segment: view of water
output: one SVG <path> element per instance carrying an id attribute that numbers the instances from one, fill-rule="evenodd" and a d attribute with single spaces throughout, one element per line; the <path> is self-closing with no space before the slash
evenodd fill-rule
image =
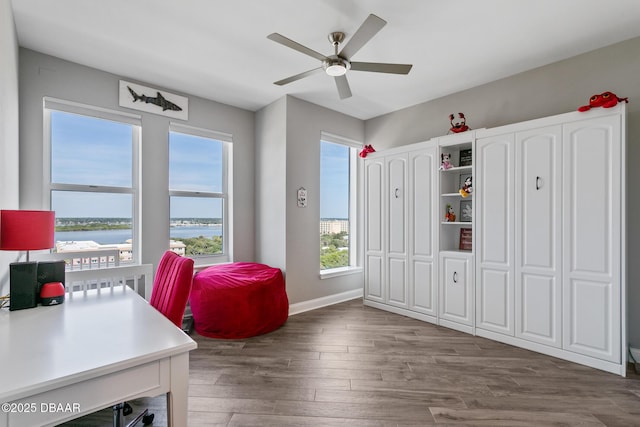
<path id="1" fill-rule="evenodd" d="M 123 230 L 107 230 L 85 231 L 71 231 L 55 232 L 55 241 L 94 241 L 100 244 L 106 244 L 125 243 L 127 239 L 131 239 L 133 232 L 129 229 Z M 187 226 L 173 227 L 169 230 L 171 239 L 203 236 L 206 237 L 220 236 L 222 233 L 222 228 L 219 224 L 212 226 Z"/>

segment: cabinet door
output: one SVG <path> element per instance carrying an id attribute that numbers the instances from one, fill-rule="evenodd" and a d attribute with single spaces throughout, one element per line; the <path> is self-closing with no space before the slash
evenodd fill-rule
<path id="1" fill-rule="evenodd" d="M 561 198 L 561 168 L 562 157 L 561 144 L 562 138 L 561 125 L 516 133 L 516 247 L 515 251 L 516 265 L 515 307 L 516 319 L 516 336 L 532 341 L 556 347 L 561 347 L 561 297 L 562 285 L 560 264 L 561 260 Z"/>
<path id="2" fill-rule="evenodd" d="M 407 186 L 407 154 L 387 157 L 386 164 L 388 180 L 387 193 L 388 201 L 387 239 L 388 243 L 387 254 L 387 263 L 388 303 L 406 308 L 408 304 L 407 297 L 407 213 L 406 205 L 407 196 L 406 192 Z"/>
<path id="3" fill-rule="evenodd" d="M 472 304 L 471 285 L 472 281 L 471 268 L 471 257 L 460 254 L 445 253 L 441 255 L 441 263 L 440 267 L 442 288 L 441 293 L 440 318 L 443 319 L 467 325 L 472 325 Z"/>
<path id="4" fill-rule="evenodd" d="M 409 309 L 436 317 L 437 313 L 436 309 L 437 271 L 435 264 L 435 251 L 436 245 L 435 232 L 436 220 L 435 216 L 436 198 L 435 176 L 436 172 L 436 147 L 409 153 L 409 225 L 409 285 Z"/>
<path id="5" fill-rule="evenodd" d="M 514 269 L 514 177 L 515 146 L 513 133 L 477 139 L 476 144 L 476 162 L 474 182 L 475 201 L 476 273 L 476 327 L 508 335 L 514 335 L 513 307 Z"/>
<path id="6" fill-rule="evenodd" d="M 364 294 L 365 298 L 375 301 L 382 302 L 384 298 L 383 292 L 384 270 L 384 223 L 385 219 L 384 184 L 384 159 L 372 159 L 365 161 L 365 234 L 365 285 Z"/>
<path id="7" fill-rule="evenodd" d="M 564 284 L 563 305 L 563 345 L 565 349 L 617 363 L 621 361 L 621 217 L 621 117 L 616 115 L 588 119 L 563 125 L 564 174 L 563 197 L 564 220 L 563 225 L 563 278 Z"/>

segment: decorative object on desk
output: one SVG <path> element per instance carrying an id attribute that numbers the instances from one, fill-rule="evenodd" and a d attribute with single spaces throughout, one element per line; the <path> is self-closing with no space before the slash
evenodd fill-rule
<path id="1" fill-rule="evenodd" d="M 453 168 L 454 166 L 451 162 L 451 154 L 449 153 L 441 153 L 441 161 L 440 170 L 447 170 Z"/>
<path id="2" fill-rule="evenodd" d="M 456 215 L 454 210 L 451 204 L 447 204 L 446 207 L 445 220 L 448 222 L 455 222 L 456 220 Z"/>
<path id="3" fill-rule="evenodd" d="M 472 220 L 472 201 L 470 200 L 461 200 L 460 203 L 460 221 L 463 222 L 471 222 Z"/>
<path id="4" fill-rule="evenodd" d="M 188 120 L 188 98 L 167 92 L 121 80 L 119 82 L 119 106 L 171 117 L 184 120 Z"/>
<path id="5" fill-rule="evenodd" d="M 469 130 L 469 128 L 466 124 L 466 119 L 463 113 L 459 112 L 457 118 L 453 113 L 449 116 L 451 127 L 449 130 L 450 133 L 458 133 L 463 132 Z"/>
<path id="6" fill-rule="evenodd" d="M 613 107 L 620 102 L 629 103 L 628 98 L 621 98 L 611 92 L 608 91 L 603 93 L 592 96 L 589 101 L 589 105 L 584 105 L 578 108 L 578 111 L 584 112 L 597 107 L 609 108 Z"/>
<path id="7" fill-rule="evenodd" d="M 462 250 L 467 251 L 471 251 L 472 249 L 472 229 L 470 228 L 461 228 L 460 231 L 460 238 L 459 249 Z"/>
<path id="8" fill-rule="evenodd" d="M 65 288 L 63 282 L 50 282 L 43 284 L 40 293 L 40 298 L 42 306 L 58 305 L 63 303 L 65 295 Z"/>
<path id="9" fill-rule="evenodd" d="M 472 164 L 472 149 L 470 148 L 468 149 L 464 149 L 460 150 L 459 155 L 459 166 L 471 166 Z"/>
<path id="10" fill-rule="evenodd" d="M 361 158 L 365 158 L 369 153 L 377 151 L 371 146 L 373 145 L 364 145 L 363 149 L 360 151 L 359 155 Z"/>
<path id="11" fill-rule="evenodd" d="M 51 211 L 31 210 L 0 210 L 0 250 L 27 251 L 27 262 L 10 263 L 10 310 L 15 310 L 36 307 L 38 300 L 37 262 L 29 262 L 29 250 L 36 250 L 49 249 L 54 246 L 54 234 L 55 212 Z"/>
<path id="12" fill-rule="evenodd" d="M 467 197 L 473 192 L 472 179 L 472 175 L 470 174 L 461 174 L 460 177 L 460 188 L 459 192 L 461 196 L 466 198 Z"/>
<path id="13" fill-rule="evenodd" d="M 64 302 L 65 282 L 65 260 L 59 260 L 57 261 L 39 261 L 37 265 L 37 275 L 36 280 L 38 285 L 39 301 L 42 305 L 49 305 L 60 304 Z M 59 283 L 62 289 L 60 294 L 59 290 L 60 286 L 56 285 L 50 285 L 53 283 Z"/>

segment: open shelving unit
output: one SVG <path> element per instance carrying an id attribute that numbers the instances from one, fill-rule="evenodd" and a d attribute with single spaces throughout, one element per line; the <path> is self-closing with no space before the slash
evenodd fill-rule
<path id="1" fill-rule="evenodd" d="M 472 140 L 473 136 L 471 132 L 467 134 L 457 134 L 441 138 L 439 145 L 439 157 L 444 153 L 449 154 L 453 167 L 439 170 L 439 202 L 440 228 L 439 233 L 440 251 L 447 251 L 467 253 L 472 252 L 473 206 L 473 191 L 464 198 L 459 190 L 463 187 L 465 179 L 473 176 L 472 149 Z M 452 222 L 447 216 L 448 206 L 452 207 L 456 218 Z M 461 247 L 461 240 L 470 244 Z"/>

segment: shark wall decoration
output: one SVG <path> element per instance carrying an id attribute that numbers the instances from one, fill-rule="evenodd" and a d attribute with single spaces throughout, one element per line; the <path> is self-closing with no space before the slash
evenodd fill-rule
<path id="1" fill-rule="evenodd" d="M 184 120 L 188 120 L 188 98 L 178 95 L 173 94 L 133 83 L 120 80 L 119 105 L 123 107 L 130 108 Z"/>

